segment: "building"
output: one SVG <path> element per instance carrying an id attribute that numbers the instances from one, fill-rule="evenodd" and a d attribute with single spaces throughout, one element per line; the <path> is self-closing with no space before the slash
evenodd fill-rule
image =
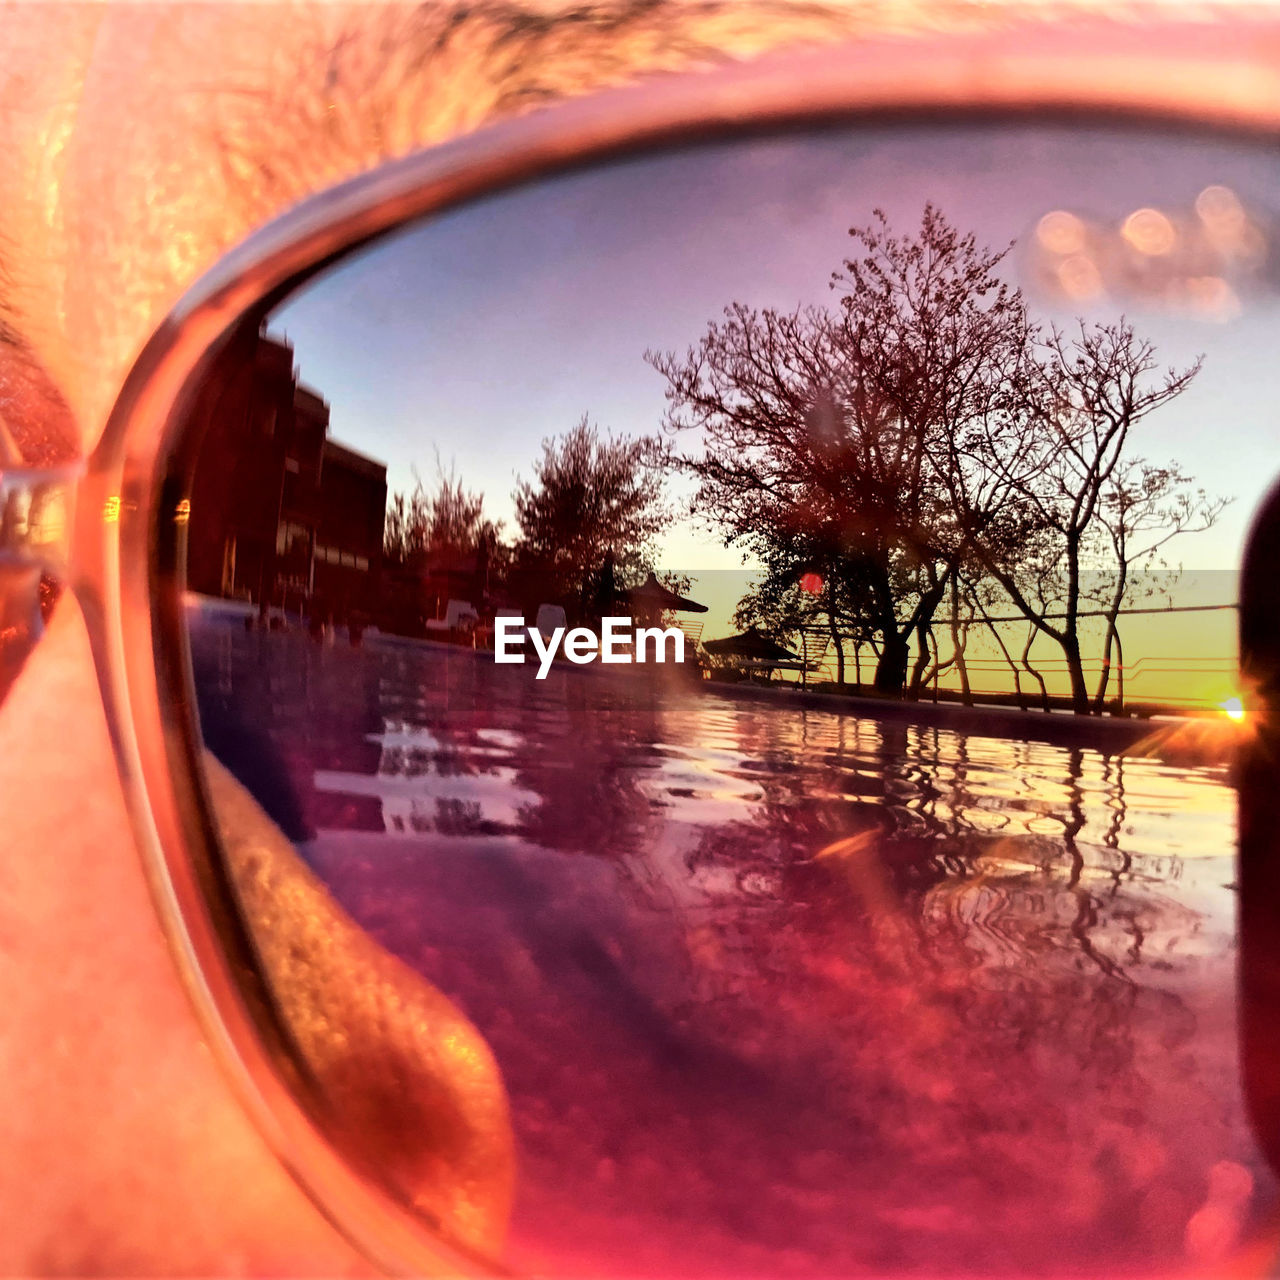
<path id="1" fill-rule="evenodd" d="M 320 611 L 342 620 L 353 612 L 373 613 L 378 596 L 387 490 L 385 465 L 329 438 L 329 406 L 320 394 L 298 382 L 292 346 L 250 326 L 230 338 L 196 392 L 189 419 L 202 437 L 189 487 L 190 511 L 187 534 L 187 584 L 193 591 L 301 611 Z"/>
<path id="2" fill-rule="evenodd" d="M 312 591 L 332 608 L 335 617 L 347 617 L 354 611 L 369 614 L 376 612 L 380 580 L 387 491 L 386 466 L 330 439 L 325 440 L 321 463 L 320 491 L 312 567 Z"/>

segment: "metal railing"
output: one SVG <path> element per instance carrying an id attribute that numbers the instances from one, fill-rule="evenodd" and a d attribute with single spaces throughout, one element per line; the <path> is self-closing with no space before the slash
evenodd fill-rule
<path id="1" fill-rule="evenodd" d="M 1235 653 L 1144 652 L 1125 660 L 1121 634 L 1110 662 L 1103 656 L 1104 636 L 1081 636 L 1082 642 L 1096 637 L 1098 651 L 1083 656 L 1081 664 L 1093 699 L 1105 669 L 1109 676 L 1103 704 L 1113 712 L 1140 710 L 1211 710 L 1234 691 L 1238 667 Z M 1024 614 L 971 619 L 964 660 L 971 700 L 1032 708 L 1062 706 L 1069 700 L 1069 663 L 1050 649 L 1052 641 L 1039 639 L 1039 653 L 1027 644 L 1029 622 Z M 950 639 L 950 621 L 935 620 L 928 664 L 919 697 L 933 701 L 958 700 L 962 694 L 960 674 Z M 834 641 L 827 627 L 803 627 L 795 644 L 803 653 L 806 670 L 794 676 L 808 685 L 837 682 L 838 663 Z M 878 656 L 875 644 L 844 639 L 845 691 L 869 691 Z M 1118 623 L 1128 618 L 1236 612 L 1237 602 L 1124 609 L 1117 616 Z M 1109 615 L 1103 610 L 1077 612 L 1080 620 L 1105 620 Z M 1017 640 L 996 634 L 1000 627 L 1021 627 Z M 919 651 L 914 638 L 908 662 L 908 681 Z M 1046 621 L 1063 620 L 1064 614 L 1047 614 Z M 996 652 L 984 653 L 980 648 L 985 641 Z"/>

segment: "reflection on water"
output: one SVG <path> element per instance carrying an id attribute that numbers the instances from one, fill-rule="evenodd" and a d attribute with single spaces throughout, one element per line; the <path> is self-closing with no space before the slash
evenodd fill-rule
<path id="1" fill-rule="evenodd" d="M 292 836 L 343 904 L 374 936 L 456 999 L 492 1044 L 510 1091 L 520 1153 L 520 1182 L 508 1262 L 557 1274 L 1158 1273 L 1213 1260 L 1255 1222 L 1273 1187 L 1248 1134 L 1236 1083 L 1232 986 L 1234 796 L 1222 767 L 1188 770 L 1031 743 L 1002 741 L 720 697 L 597 670 L 555 670 L 544 683 L 466 650 L 375 641 L 355 651 L 205 617 L 193 629 L 194 664 L 206 737 Z"/>

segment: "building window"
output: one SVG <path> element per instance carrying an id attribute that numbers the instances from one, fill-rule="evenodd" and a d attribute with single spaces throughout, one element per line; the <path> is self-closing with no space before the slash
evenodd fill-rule
<path id="1" fill-rule="evenodd" d="M 293 521 L 282 521 L 278 526 L 276 550 L 278 555 L 303 556 L 310 559 L 312 531 L 309 526 Z"/>

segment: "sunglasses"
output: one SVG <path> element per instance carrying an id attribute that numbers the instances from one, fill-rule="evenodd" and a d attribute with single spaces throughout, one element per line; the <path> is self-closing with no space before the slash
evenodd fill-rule
<path id="1" fill-rule="evenodd" d="M 16 671 L 64 583 L 84 609 L 130 808 L 160 916 L 211 1045 L 282 1162 L 358 1247 L 389 1272 L 589 1275 L 1214 1273 L 1270 1265 L 1280 1144 L 1276 705 L 1280 529 L 1276 447 L 1280 80 L 1244 32 L 1169 29 L 863 45 L 665 80 L 532 114 L 400 161 L 313 198 L 255 234 L 196 285 L 145 347 L 88 462 L 34 469 L 16 423 L 0 439 L 0 652 Z"/>

